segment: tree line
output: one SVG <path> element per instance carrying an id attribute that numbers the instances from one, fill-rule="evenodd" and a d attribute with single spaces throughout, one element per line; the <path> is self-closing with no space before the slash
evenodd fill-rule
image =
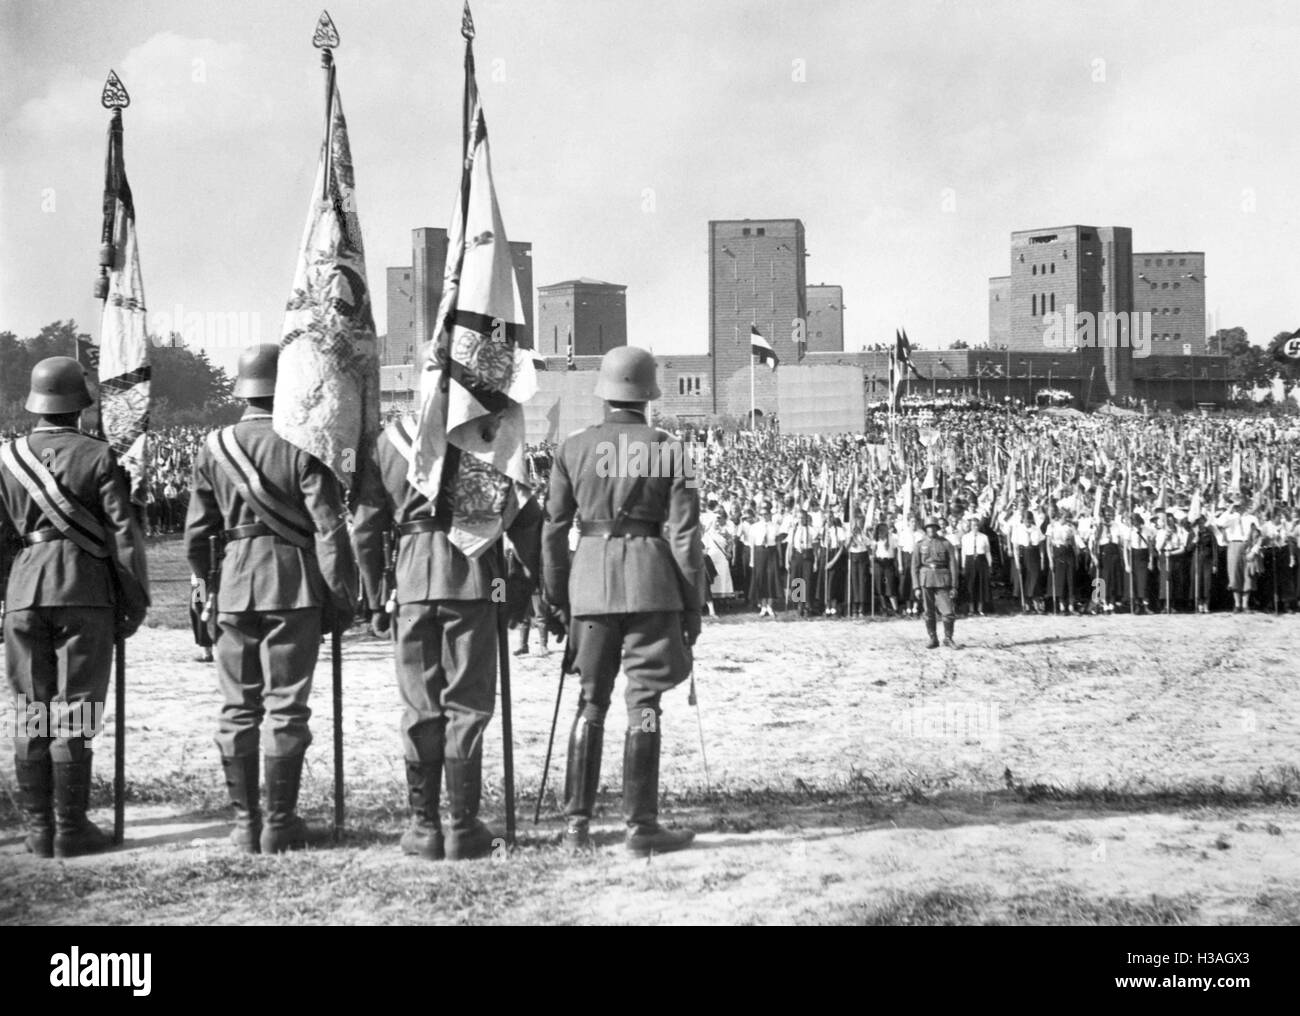
<path id="1" fill-rule="evenodd" d="M 151 394 L 151 429 L 179 426 L 215 426 L 237 420 L 241 406 L 232 398 L 233 380 L 223 369 L 211 363 L 204 351 L 194 352 L 182 346 L 175 333 L 165 342 L 150 336 Z M 82 362 L 90 368 L 90 378 L 95 379 L 93 359 L 98 350 L 92 347 L 90 335 L 79 330 L 74 320 L 56 321 L 44 326 L 36 336 L 20 339 L 11 331 L 0 332 L 0 429 L 26 428 L 31 418 L 23 409 L 33 365 L 49 356 L 76 356 L 80 345 Z"/>

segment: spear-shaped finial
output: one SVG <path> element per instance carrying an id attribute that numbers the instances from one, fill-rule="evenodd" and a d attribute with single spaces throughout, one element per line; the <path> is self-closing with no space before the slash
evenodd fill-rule
<path id="1" fill-rule="evenodd" d="M 468 41 L 472 40 L 475 36 L 475 31 L 468 0 L 466 0 L 463 11 L 461 32 L 464 38 Z"/>
<path id="2" fill-rule="evenodd" d="M 130 106 L 130 96 L 115 71 L 111 69 L 101 94 L 101 103 L 105 108 L 117 111 Z"/>
<path id="3" fill-rule="evenodd" d="M 312 44 L 317 48 L 328 50 L 340 46 L 340 39 L 336 27 L 327 11 L 323 10 L 316 25 Z"/>

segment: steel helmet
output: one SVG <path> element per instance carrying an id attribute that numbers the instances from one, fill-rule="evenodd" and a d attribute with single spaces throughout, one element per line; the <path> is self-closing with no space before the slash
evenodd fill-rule
<path id="1" fill-rule="evenodd" d="M 76 359 L 64 356 L 56 356 L 41 360 L 32 368 L 29 392 L 25 405 L 26 411 L 37 414 L 58 414 L 76 412 L 89 407 L 93 402 L 87 388 L 84 368 Z"/>
<path id="2" fill-rule="evenodd" d="M 597 397 L 607 401 L 644 403 L 658 399 L 662 396 L 656 380 L 657 365 L 653 355 L 648 351 L 637 347 L 624 345 L 614 348 L 607 352 L 602 359 L 595 391 Z"/>
<path id="3" fill-rule="evenodd" d="M 941 528 L 940 520 L 936 517 L 932 516 L 927 518 L 923 528 L 927 530 L 933 528 L 937 530 Z"/>
<path id="4" fill-rule="evenodd" d="M 246 348 L 241 354 L 238 363 L 238 375 L 232 394 L 238 398 L 265 398 L 274 396 L 280 347 L 275 344 L 260 344 Z"/>

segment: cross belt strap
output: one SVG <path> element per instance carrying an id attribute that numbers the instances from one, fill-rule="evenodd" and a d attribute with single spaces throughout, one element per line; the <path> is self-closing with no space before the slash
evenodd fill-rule
<path id="1" fill-rule="evenodd" d="M 110 538 L 108 532 L 87 508 L 69 495 L 31 449 L 29 439 L 16 440 L 0 447 L 0 463 L 21 483 L 44 516 L 64 537 L 92 556 L 102 559 L 110 557 Z"/>
<path id="2" fill-rule="evenodd" d="M 409 465 L 414 457 L 413 436 L 408 433 L 403 418 L 398 416 L 387 429 L 386 433 L 390 441 L 401 456 Z"/>
<path id="3" fill-rule="evenodd" d="M 27 546 L 32 546 L 46 542 L 62 541 L 68 539 L 63 534 L 56 529 L 50 528 L 32 530 L 23 536 L 23 543 Z"/>
<path id="4" fill-rule="evenodd" d="M 210 433 L 208 440 L 208 449 L 245 502 L 261 523 L 286 542 L 305 550 L 314 548 L 315 524 L 305 513 L 268 490 L 256 468 L 236 440 L 233 426 Z"/>

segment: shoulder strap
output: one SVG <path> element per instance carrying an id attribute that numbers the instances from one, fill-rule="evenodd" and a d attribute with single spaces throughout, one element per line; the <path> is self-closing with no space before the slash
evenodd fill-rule
<path id="1" fill-rule="evenodd" d="M 233 427 L 228 427 L 210 433 L 207 440 L 208 449 L 247 505 L 259 520 L 284 540 L 303 550 L 314 546 L 315 526 L 311 519 L 299 509 L 268 491 L 258 471 L 236 440 Z"/>
<path id="2" fill-rule="evenodd" d="M 22 438 L 0 447 L 0 462 L 21 483 L 46 518 L 61 533 L 85 552 L 100 559 L 110 557 L 108 532 L 87 508 L 69 495 L 31 449 L 28 439 Z"/>
<path id="3" fill-rule="evenodd" d="M 637 476 L 614 521 L 613 530 L 613 535 L 617 536 L 621 535 L 622 527 L 639 498 L 646 481 L 645 473 Z"/>
<path id="4" fill-rule="evenodd" d="M 413 437 L 406 429 L 404 418 L 399 415 L 387 429 L 386 433 L 390 441 L 401 456 L 409 465 L 412 461 L 414 456 Z"/>

